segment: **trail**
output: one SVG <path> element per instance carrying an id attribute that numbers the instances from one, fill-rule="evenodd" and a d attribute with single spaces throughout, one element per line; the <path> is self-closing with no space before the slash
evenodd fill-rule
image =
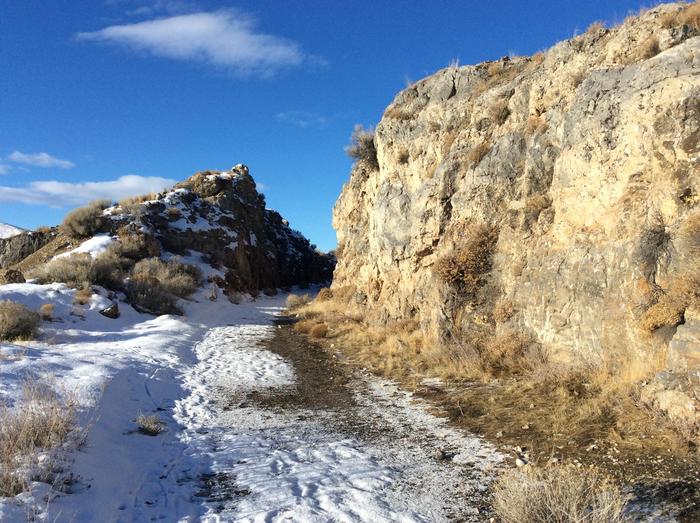
<path id="1" fill-rule="evenodd" d="M 183 385 L 192 393 L 177 406 L 178 420 L 188 427 L 185 440 L 211 463 L 211 471 L 202 492 L 209 510 L 203 520 L 246 521 L 483 521 L 483 496 L 487 485 L 502 457 L 489 444 L 449 428 L 443 419 L 428 413 L 428 406 L 388 383 L 365 374 L 353 373 L 321 349 L 307 342 L 287 326 L 268 323 L 243 324 L 212 329 L 195 350 L 199 361 L 187 374 Z"/>

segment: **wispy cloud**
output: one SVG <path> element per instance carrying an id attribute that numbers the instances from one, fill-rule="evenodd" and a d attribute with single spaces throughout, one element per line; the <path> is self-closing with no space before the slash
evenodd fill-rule
<path id="1" fill-rule="evenodd" d="M 57 158 L 45 152 L 33 153 L 23 153 L 19 151 L 14 151 L 5 160 L 15 163 L 23 164 L 37 167 L 50 168 L 55 167 L 63 169 L 69 169 L 75 166 L 73 162 L 66 160 Z"/>
<path id="2" fill-rule="evenodd" d="M 308 128 L 313 127 L 318 128 L 322 128 L 328 123 L 328 119 L 322 115 L 316 113 L 303 111 L 287 111 L 276 114 L 276 117 L 279 121 L 294 125 L 303 128 Z"/>
<path id="3" fill-rule="evenodd" d="M 10 167 L 11 166 L 0 163 L 0 175 L 2 175 L 6 174 L 10 172 Z"/>
<path id="4" fill-rule="evenodd" d="M 249 15 L 237 9 L 226 9 L 221 11 L 191 13 L 155 19 L 131 24 L 110 26 L 94 32 L 83 32 L 76 35 L 77 39 L 115 44 L 139 51 L 144 51 L 156 56 L 185 61 L 198 62 L 221 67 L 240 75 L 253 75 L 268 76 L 282 68 L 302 65 L 305 60 L 315 61 L 306 55 L 297 43 L 277 36 L 257 32 L 256 21 Z"/>
<path id="5" fill-rule="evenodd" d="M 146 177 L 135 175 L 126 175 L 115 180 L 107 181 L 76 183 L 71 183 L 55 181 L 36 181 L 22 187 L 0 186 L 0 201 L 59 207 L 78 205 L 94 199 L 104 199 L 119 200 L 126 197 L 160 191 L 175 184 L 175 180 L 158 177 Z"/>

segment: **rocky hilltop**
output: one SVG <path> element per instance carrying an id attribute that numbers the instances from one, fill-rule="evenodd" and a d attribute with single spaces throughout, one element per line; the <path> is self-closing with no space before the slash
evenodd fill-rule
<path id="1" fill-rule="evenodd" d="M 373 324 L 413 318 L 426 335 L 446 346 L 461 338 L 511 332 L 523 333 L 536 339 L 554 359 L 572 365 L 603 362 L 609 355 L 629 354 L 634 359 L 662 356 L 676 335 L 691 340 L 700 330 L 693 292 L 677 289 L 700 274 L 696 269 L 700 229 L 700 29 L 687 4 L 668 4 L 651 9 L 611 29 L 595 23 L 583 34 L 530 57 L 508 57 L 478 65 L 446 68 L 400 92 L 385 112 L 373 135 L 376 158 L 358 159 L 334 209 L 334 224 L 339 238 L 338 259 L 332 290 L 351 289 L 351 304 Z M 676 343 L 679 351 L 667 361 L 681 368 L 688 366 L 687 343 Z"/>
<path id="2" fill-rule="evenodd" d="M 61 253 L 71 252 L 84 253 L 114 243 L 121 246 L 132 245 L 139 251 L 128 255 L 134 259 L 177 255 L 190 262 L 203 263 L 217 270 L 212 283 L 229 295 L 240 292 L 255 292 L 275 288 L 330 281 L 335 259 L 320 252 L 275 211 L 266 208 L 264 196 L 257 192 L 255 183 L 246 166 L 239 164 L 229 171 L 201 171 L 168 191 L 129 199 L 114 205 L 105 202 L 89 233 L 72 235 L 60 228 L 38 232 L 25 233 L 0 241 L 0 268 L 19 270 L 31 275 L 34 270 Z"/>

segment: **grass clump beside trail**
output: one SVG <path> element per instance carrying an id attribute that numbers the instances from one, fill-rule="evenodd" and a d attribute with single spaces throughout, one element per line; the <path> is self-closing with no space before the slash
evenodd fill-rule
<path id="1" fill-rule="evenodd" d="M 572 466 L 552 465 L 543 468 L 533 467 L 511 470 L 502 475 L 496 483 L 493 490 L 493 506 L 501 523 L 622 523 L 626 500 L 617 487 L 610 479 L 596 470 L 591 468 L 583 470 Z"/>
<path id="2" fill-rule="evenodd" d="M 40 322 L 40 316 L 37 312 L 32 311 L 22 304 L 7 300 L 9 301 L 0 301 L 0 340 L 26 340 L 35 338 Z"/>
<path id="3" fill-rule="evenodd" d="M 11 497 L 27 490 L 33 480 L 49 480 L 57 457 L 55 451 L 66 443 L 69 435 L 76 429 L 74 408 L 71 403 L 64 400 L 47 384 L 39 381 L 24 382 L 21 402 L 13 409 L 0 405 L 0 497 Z"/>

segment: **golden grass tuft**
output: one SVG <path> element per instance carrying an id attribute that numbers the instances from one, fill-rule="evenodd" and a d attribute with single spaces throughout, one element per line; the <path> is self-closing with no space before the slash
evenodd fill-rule
<path id="1" fill-rule="evenodd" d="M 499 299 L 494 306 L 492 314 L 493 318 L 496 323 L 504 323 L 511 319 L 515 313 L 515 307 L 513 303 L 509 300 L 503 299 Z"/>
<path id="2" fill-rule="evenodd" d="M 291 309 L 299 307 L 308 303 L 311 301 L 311 296 L 307 293 L 302 295 L 290 294 L 286 300 L 286 304 L 287 308 Z"/>
<path id="3" fill-rule="evenodd" d="M 329 288 L 321 288 L 316 296 L 316 300 L 321 301 L 327 301 L 333 298 L 334 295 L 332 290 Z"/>
<path id="4" fill-rule="evenodd" d="M 491 150 L 491 145 L 488 141 L 483 141 L 467 152 L 467 159 L 472 167 L 475 167 L 481 163 L 481 162 Z"/>
<path id="5" fill-rule="evenodd" d="M 42 304 L 39 310 L 39 314 L 42 321 L 52 321 L 53 319 L 54 308 L 55 308 L 54 304 L 48 303 L 44 303 L 46 304 Z"/>
<path id="6" fill-rule="evenodd" d="M 75 427 L 75 412 L 72 404 L 63 400 L 45 383 L 34 381 L 28 381 L 23 384 L 22 401 L 13 409 L 0 405 L 0 497 L 12 497 L 29 488 L 31 481 L 36 478 L 37 473 L 36 469 L 40 464 L 42 468 L 51 468 L 50 454 L 52 450 L 63 445 Z M 41 454 L 49 453 L 48 457 L 40 459 Z"/>
<path id="7" fill-rule="evenodd" d="M 146 415 L 142 413 L 137 414 L 136 422 L 140 433 L 151 436 L 155 436 L 161 433 L 165 430 L 166 426 L 164 422 L 154 415 Z"/>
<path id="8" fill-rule="evenodd" d="M 321 323 L 312 326 L 309 331 L 309 335 L 313 338 L 324 338 L 328 335 L 328 331 L 329 331 L 328 327 L 325 323 Z"/>
<path id="9" fill-rule="evenodd" d="M 688 26 L 697 30 L 700 29 L 700 1 L 696 1 L 685 6 L 679 11 L 667 13 L 662 19 L 661 22 L 662 27 L 668 28 L 682 26 Z"/>
<path id="10" fill-rule="evenodd" d="M 493 489 L 493 506 L 502 523 L 581 523 L 622 523 L 626 498 L 609 478 L 594 468 L 582 470 L 570 465 L 552 465 L 545 467 L 530 467 L 508 471 L 499 478 Z"/>
<path id="11" fill-rule="evenodd" d="M 491 120 L 495 125 L 499 126 L 503 124 L 507 119 L 510 114 L 510 110 L 508 104 L 508 100 L 504 98 L 499 98 L 490 105 L 488 111 L 488 115 Z"/>

